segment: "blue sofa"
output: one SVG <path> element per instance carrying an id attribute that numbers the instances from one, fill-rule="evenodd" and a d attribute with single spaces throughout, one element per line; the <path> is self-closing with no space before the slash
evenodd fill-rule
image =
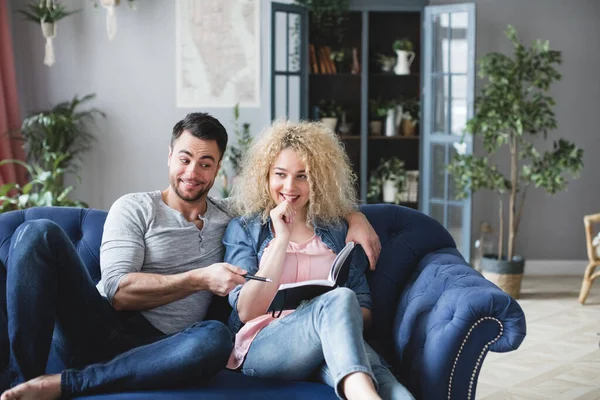
<path id="1" fill-rule="evenodd" d="M 474 399 L 479 372 L 488 351 L 505 352 L 517 349 L 525 337 L 526 325 L 524 313 L 516 301 L 485 279 L 465 262 L 448 232 L 435 220 L 413 209 L 391 205 L 366 205 L 361 208 L 376 230 L 382 242 L 382 252 L 375 272 L 369 272 L 368 277 L 373 298 L 373 324 L 366 338 L 394 367 L 398 377 L 418 399 Z M 4 372 L 0 379 L 0 389 L 7 384 L 8 342 L 6 324 L 6 275 L 5 266 L 10 255 L 9 244 L 13 232 L 24 220 L 49 219 L 59 224 L 72 240 L 95 282 L 99 280 L 99 249 L 106 212 L 92 209 L 41 207 L 0 214 L 0 366 Z M 233 398 L 256 399 L 335 399 L 332 388 L 313 382 L 287 382 L 259 379 L 224 370 L 207 382 L 200 382 L 193 387 L 149 392 L 111 394 L 84 397 L 98 399 L 226 399 Z M 224 298 L 215 298 L 208 318 L 226 321 L 231 309 Z M 52 352 L 48 362 L 48 372 L 57 372 L 63 369 L 62 361 Z"/>

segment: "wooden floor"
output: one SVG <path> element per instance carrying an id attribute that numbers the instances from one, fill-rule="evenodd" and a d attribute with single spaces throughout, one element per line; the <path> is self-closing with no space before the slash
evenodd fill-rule
<path id="1" fill-rule="evenodd" d="M 596 400 L 600 398 L 600 345 L 600 281 L 596 282 L 584 307 L 577 302 L 582 277 L 568 276 L 524 276 L 522 294 L 519 302 L 525 313 L 527 321 L 527 336 L 519 349 L 509 353 L 489 353 L 484 362 L 478 383 L 476 398 L 488 400 L 563 399 Z"/>

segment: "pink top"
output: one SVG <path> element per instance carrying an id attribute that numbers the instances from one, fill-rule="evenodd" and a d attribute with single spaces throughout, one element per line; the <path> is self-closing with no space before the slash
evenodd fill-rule
<path id="1" fill-rule="evenodd" d="M 317 235 L 313 235 L 310 239 L 303 243 L 299 244 L 293 242 L 289 242 L 286 252 L 283 268 L 283 272 L 280 284 L 297 282 L 316 279 L 327 279 L 329 274 L 329 269 L 335 258 L 335 254 L 330 248 L 325 245 Z M 270 313 L 255 318 L 244 325 L 236 335 L 235 346 L 228 361 L 227 368 L 232 369 L 238 368 L 242 363 L 252 342 L 256 336 L 263 328 L 276 319 Z M 284 310 L 279 318 L 283 318 L 295 310 Z M 266 259 L 264 256 L 270 251 L 270 242 L 265 249 L 261 261 Z"/>

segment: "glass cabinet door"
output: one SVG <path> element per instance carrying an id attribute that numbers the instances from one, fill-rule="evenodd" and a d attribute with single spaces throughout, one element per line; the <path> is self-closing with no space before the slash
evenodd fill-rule
<path id="1" fill-rule="evenodd" d="M 468 262 L 470 257 L 471 215 L 471 195 L 461 201 L 457 199 L 453 178 L 445 168 L 456 154 L 472 154 L 472 138 L 463 134 L 467 121 L 473 114 L 475 63 L 475 4 L 458 4 L 442 6 L 429 6 L 425 8 L 424 34 L 423 107 L 421 186 L 422 211 L 431 216 L 444 225 L 455 239 L 458 249 Z"/>
<path id="2" fill-rule="evenodd" d="M 307 42 L 308 32 L 308 12 L 305 7 L 278 3 L 272 3 L 271 52 L 271 120 L 282 117 L 297 121 L 308 118 L 307 88 L 308 82 L 308 46 Z"/>

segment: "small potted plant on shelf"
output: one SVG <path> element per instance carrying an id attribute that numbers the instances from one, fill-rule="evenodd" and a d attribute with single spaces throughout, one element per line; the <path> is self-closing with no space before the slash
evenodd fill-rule
<path id="1" fill-rule="evenodd" d="M 382 134 L 382 130 L 383 120 L 387 117 L 388 113 L 388 107 L 379 97 L 377 100 L 371 99 L 369 101 L 369 131 L 370 135 L 378 136 Z"/>
<path id="2" fill-rule="evenodd" d="M 392 56 L 381 54 L 377 54 L 377 63 L 380 64 L 382 72 L 389 73 L 393 73 L 393 70 L 396 63 L 396 56 Z"/>
<path id="3" fill-rule="evenodd" d="M 386 203 L 391 203 L 400 204 L 399 195 L 406 181 L 406 171 L 404 167 L 404 162 L 397 157 L 392 157 L 387 159 L 381 159 L 379 164 L 375 170 L 371 172 L 369 182 L 367 198 L 368 202 L 378 202 L 382 200 Z"/>
<path id="4" fill-rule="evenodd" d="M 402 105 L 403 111 L 401 125 L 402 136 L 415 136 L 417 133 L 417 125 L 420 119 L 420 105 L 418 100 L 414 99 L 405 101 Z"/>
<path id="5" fill-rule="evenodd" d="M 335 132 L 338 120 L 341 115 L 343 111 L 341 107 L 333 100 L 326 100 L 324 99 L 318 102 L 318 112 L 320 121 L 328 128 Z"/>
<path id="6" fill-rule="evenodd" d="M 396 65 L 394 69 L 395 74 L 400 75 L 410 75 L 410 67 L 415 58 L 415 54 L 413 50 L 414 47 L 412 42 L 407 38 L 397 39 L 393 44 L 393 49 L 397 55 L 397 61 Z"/>
<path id="7" fill-rule="evenodd" d="M 352 55 L 349 49 L 342 48 L 342 49 L 336 51 L 332 51 L 330 55 L 330 59 L 335 63 L 336 68 L 336 72 L 340 74 L 345 74 L 350 73 L 352 65 Z"/>

